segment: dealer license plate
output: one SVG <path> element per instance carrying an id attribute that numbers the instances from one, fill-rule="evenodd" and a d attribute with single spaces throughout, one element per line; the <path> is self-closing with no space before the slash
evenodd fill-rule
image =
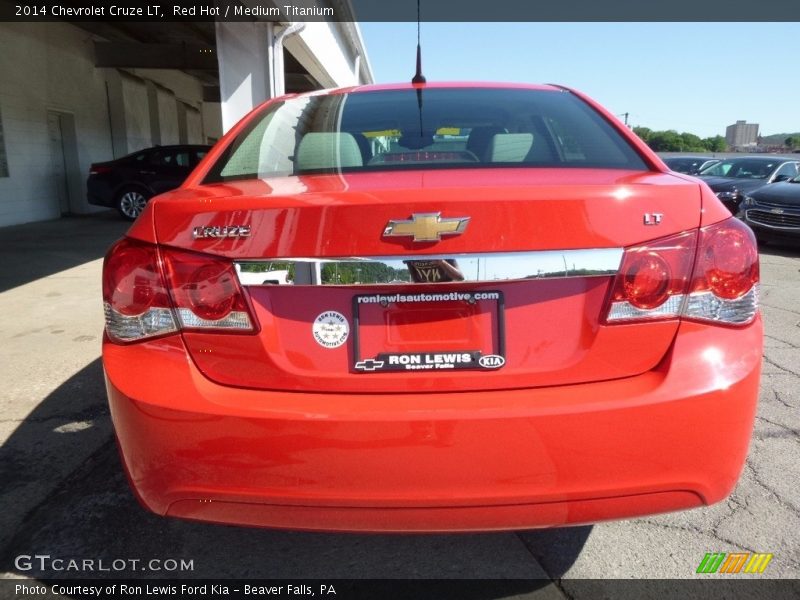
<path id="1" fill-rule="evenodd" d="M 461 370 L 497 370 L 505 365 L 504 301 L 502 291 L 464 291 L 365 294 L 353 297 L 352 371 L 360 373 L 395 372 L 399 371 L 426 372 Z"/>

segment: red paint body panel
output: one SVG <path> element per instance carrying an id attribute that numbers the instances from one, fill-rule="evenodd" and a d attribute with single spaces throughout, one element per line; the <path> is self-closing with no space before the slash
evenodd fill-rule
<path id="1" fill-rule="evenodd" d="M 161 514 L 278 527 L 355 530 L 460 530 L 551 526 L 686 508 L 716 502 L 729 494 L 743 466 L 753 422 L 760 374 L 762 325 L 760 319 L 740 330 L 684 322 L 669 355 L 658 367 L 642 375 L 614 381 L 526 390 L 388 395 L 272 392 L 235 389 L 210 382 L 194 367 L 177 335 L 124 348 L 105 342 L 104 356 L 112 415 L 129 476 L 146 507 Z M 131 360 L 147 371 L 147 379 L 130 368 Z"/>
<path id="2" fill-rule="evenodd" d="M 615 247 L 627 246 L 672 233 L 698 228 L 700 220 L 700 185 L 667 174 L 585 169 L 460 169 L 456 171 L 416 171 L 307 176 L 209 185 L 194 189 L 183 189 L 155 198 L 147 207 L 157 215 L 156 229 L 159 243 L 233 258 L 322 257 L 511 251 Z M 385 238 L 380 235 L 389 219 L 409 216 L 413 212 L 440 212 L 445 216 L 469 214 L 472 221 L 464 235 L 447 237 L 437 243 L 421 244 L 401 238 Z M 250 238 L 192 240 L 192 227 L 250 223 L 254 233 Z M 657 232 L 643 224 L 642 215 L 650 211 L 666 215 Z"/>

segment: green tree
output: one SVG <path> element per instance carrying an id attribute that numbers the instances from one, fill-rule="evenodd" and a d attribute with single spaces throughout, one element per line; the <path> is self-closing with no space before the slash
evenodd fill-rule
<path id="1" fill-rule="evenodd" d="M 711 152 L 723 152 L 727 150 L 727 142 L 723 136 L 718 135 L 713 137 L 705 138 L 702 141 L 705 149 Z"/>
<path id="2" fill-rule="evenodd" d="M 684 150 L 684 144 L 680 135 L 674 130 L 656 131 L 652 132 L 647 142 L 650 147 L 655 151 L 660 152 L 676 152 Z"/>
<path id="3" fill-rule="evenodd" d="M 724 137 L 718 135 L 702 139 L 695 134 L 687 132 L 679 133 L 675 130 L 655 131 L 645 127 L 637 126 L 632 130 L 656 152 L 723 152 L 727 150 L 727 144 Z M 800 136 L 794 136 L 796 146 L 800 148 Z"/>
<path id="4" fill-rule="evenodd" d="M 788 148 L 793 149 L 800 147 L 800 138 L 795 136 L 790 136 L 785 139 L 785 144 Z"/>
<path id="5" fill-rule="evenodd" d="M 706 149 L 701 139 L 696 135 L 684 132 L 680 134 L 682 146 L 681 150 L 691 152 L 704 152 Z"/>
<path id="6" fill-rule="evenodd" d="M 644 141 L 647 143 L 650 136 L 652 132 L 650 128 L 638 126 L 634 126 L 632 129 L 634 133 L 640 137 Z"/>

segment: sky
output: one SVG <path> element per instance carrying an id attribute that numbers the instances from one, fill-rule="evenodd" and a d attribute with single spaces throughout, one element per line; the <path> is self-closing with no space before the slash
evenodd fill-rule
<path id="1" fill-rule="evenodd" d="M 445 23 L 422 22 L 423 72 L 429 81 L 498 81 L 560 84 L 576 88 L 595 99 L 616 114 L 629 113 L 629 124 L 658 130 L 673 129 L 706 137 L 725 134 L 725 127 L 739 120 L 760 124 L 760 135 L 800 132 L 800 59 L 795 51 L 800 34 L 800 23 Z M 415 69 L 416 23 L 375 23 L 359 22 L 376 83 L 410 81 Z"/>

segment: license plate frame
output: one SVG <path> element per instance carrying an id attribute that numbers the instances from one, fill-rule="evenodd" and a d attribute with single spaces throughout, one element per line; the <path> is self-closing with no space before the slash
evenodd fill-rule
<path id="1" fill-rule="evenodd" d="M 506 360 L 505 306 L 503 292 L 498 290 L 472 290 L 443 293 L 433 292 L 355 294 L 352 299 L 352 333 L 351 338 L 352 360 L 350 364 L 350 371 L 357 374 L 387 372 L 449 372 L 453 370 L 470 370 L 491 371 L 504 367 Z M 493 329 L 496 333 L 493 337 L 493 348 L 491 353 L 486 354 L 481 350 L 450 350 L 414 352 L 383 352 L 371 357 L 362 357 L 360 332 L 361 324 L 360 308 L 364 303 L 359 299 L 366 298 L 371 300 L 368 304 L 375 304 L 374 298 L 384 298 L 377 303 L 386 308 L 391 304 L 404 302 L 398 297 L 428 297 L 436 298 L 455 293 L 454 299 L 444 301 L 473 303 L 487 301 L 496 303 L 494 309 Z M 443 300 L 431 300 L 430 304 L 435 305 Z M 413 300 L 416 302 L 426 303 L 426 300 Z"/>

